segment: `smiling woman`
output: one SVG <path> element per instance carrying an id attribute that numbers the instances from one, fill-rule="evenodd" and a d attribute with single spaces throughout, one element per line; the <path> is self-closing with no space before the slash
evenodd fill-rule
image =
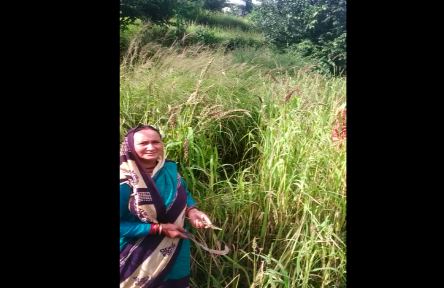
<path id="1" fill-rule="evenodd" d="M 187 214 L 191 224 L 197 228 L 208 228 L 211 222 L 208 216 L 196 208 L 194 201 L 187 189 L 186 185 L 178 172 L 176 163 L 165 158 L 165 154 L 161 135 L 157 129 L 149 125 L 143 125 L 131 129 L 126 135 L 121 147 L 120 156 L 120 288 L 126 288 L 138 286 L 144 288 L 189 288 L 190 261 L 190 244 L 185 223 L 185 217 Z"/>
<path id="2" fill-rule="evenodd" d="M 158 161 L 163 156 L 164 152 L 161 136 L 158 130 L 151 126 L 142 126 L 135 130 L 134 137 L 134 141 L 135 151 L 139 159 L 143 166 L 150 175 L 153 171 Z"/>

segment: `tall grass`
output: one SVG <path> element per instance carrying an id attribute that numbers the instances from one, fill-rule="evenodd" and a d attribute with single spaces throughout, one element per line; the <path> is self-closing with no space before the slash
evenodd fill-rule
<path id="1" fill-rule="evenodd" d="M 212 13 L 206 14 L 199 15 L 195 21 L 189 21 L 189 24 L 194 25 L 202 25 L 211 27 L 215 27 L 224 28 L 228 31 L 232 29 L 241 29 L 242 31 L 253 32 L 257 32 L 255 27 L 247 19 L 235 15 L 231 15 L 222 13 Z"/>
<path id="2" fill-rule="evenodd" d="M 134 25 L 130 25 L 128 30 L 120 33 L 120 49 L 122 54 L 134 48 L 133 38 L 136 36 L 139 50 L 145 45 L 155 43 L 164 46 L 180 46 L 185 47 L 191 45 L 211 45 L 212 48 L 219 47 L 230 50 L 242 47 L 249 47 L 256 48 L 264 46 L 264 38 L 260 32 L 252 30 L 246 23 L 245 20 L 228 21 L 232 16 L 225 16 L 222 18 L 216 14 L 210 19 L 225 19 L 225 21 L 213 22 L 206 23 L 205 21 L 201 23 L 190 21 L 184 32 L 180 31 L 174 26 L 160 26 L 148 23 L 143 23 L 139 21 Z"/>
<path id="3" fill-rule="evenodd" d="M 331 140 L 336 109 L 345 102 L 346 82 L 344 78 L 327 78 L 309 71 L 309 67 L 285 69 L 281 66 L 270 69 L 262 61 L 237 63 L 235 54 L 202 49 L 199 45 L 184 48 L 162 47 L 153 44 L 144 50 L 133 51 L 125 56 L 121 68 L 120 125 L 122 138 L 127 130 L 140 123 L 158 125 L 164 135 L 168 158 L 175 160 L 185 181 L 199 208 L 207 213 L 216 225 L 223 227 L 222 231 L 190 229 L 196 236 L 211 247 L 220 248 L 227 244 L 231 251 L 224 256 L 210 254 L 196 246 L 192 246 L 191 287 L 346 287 L 346 262 L 345 221 L 346 211 L 345 158 L 346 144 L 339 149 Z"/>

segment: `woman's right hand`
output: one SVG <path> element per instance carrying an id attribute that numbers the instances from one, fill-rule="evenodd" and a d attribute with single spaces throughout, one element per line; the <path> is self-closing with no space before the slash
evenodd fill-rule
<path id="1" fill-rule="evenodd" d="M 162 223 L 162 234 L 168 237 L 173 238 L 180 238 L 187 239 L 188 237 L 179 232 L 186 232 L 186 230 L 182 227 L 179 226 L 175 224 L 167 223 Z"/>

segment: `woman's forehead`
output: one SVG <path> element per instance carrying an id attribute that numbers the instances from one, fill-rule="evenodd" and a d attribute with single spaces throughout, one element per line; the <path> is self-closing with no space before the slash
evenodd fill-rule
<path id="1" fill-rule="evenodd" d="M 160 136 L 156 131 L 152 130 L 140 130 L 134 134 L 134 139 L 137 140 L 160 140 Z"/>

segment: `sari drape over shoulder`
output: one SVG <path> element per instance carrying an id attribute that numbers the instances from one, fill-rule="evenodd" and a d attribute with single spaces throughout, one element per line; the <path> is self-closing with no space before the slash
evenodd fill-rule
<path id="1" fill-rule="evenodd" d="M 152 178 L 144 169 L 134 151 L 133 133 L 136 128 L 132 128 L 127 134 L 121 148 L 120 155 L 120 183 L 127 183 L 132 189 L 128 205 L 129 211 L 143 223 L 173 223 L 181 227 L 185 227 L 185 211 L 187 204 L 187 192 L 183 185 L 175 162 L 160 157 Z M 161 235 L 148 235 L 144 237 L 132 237 L 120 252 L 120 288 L 139 287 L 147 288 L 166 287 L 173 280 L 164 281 L 174 265 L 184 242 L 182 238 L 171 238 Z M 176 288 L 188 287 L 189 275 L 173 282 Z"/>

